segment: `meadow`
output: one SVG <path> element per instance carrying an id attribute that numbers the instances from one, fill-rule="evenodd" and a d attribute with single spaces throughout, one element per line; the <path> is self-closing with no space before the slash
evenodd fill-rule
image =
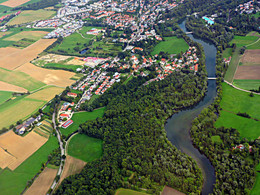
<path id="1" fill-rule="evenodd" d="M 239 48 L 236 48 L 236 49 L 232 56 L 231 60 L 229 64 L 228 70 L 226 71 L 224 79 L 231 83 L 233 82 L 233 80 L 237 67 L 239 63 L 240 56 L 239 55 Z M 224 55 L 227 56 L 231 53 L 229 52 L 225 52 L 228 53 Z"/>
<path id="2" fill-rule="evenodd" d="M 241 48 L 242 47 L 253 43 L 258 40 L 258 37 L 256 36 L 251 36 L 251 34 L 250 34 L 246 36 L 234 36 L 234 39 L 229 43 L 231 44 L 235 43 L 237 47 L 237 48 Z"/>
<path id="3" fill-rule="evenodd" d="M 99 117 L 102 117 L 104 114 L 106 108 L 104 106 L 103 108 L 97 109 L 92 112 L 82 112 L 74 113 L 72 119 L 74 123 L 67 128 L 68 129 L 61 128 L 61 133 L 66 136 L 67 136 L 74 132 L 78 130 L 79 125 L 89 120 L 94 120 Z"/>
<path id="4" fill-rule="evenodd" d="M 49 139 L 43 146 L 25 161 L 17 168 L 13 171 L 9 169 L 0 170 L 0 190 L 1 194 L 5 194 L 12 195 L 20 194 L 24 189 L 28 181 L 31 180 L 40 169 L 43 163 L 47 162 L 48 156 L 54 149 L 58 148 L 58 143 L 56 137 L 51 136 Z"/>
<path id="5" fill-rule="evenodd" d="M 250 193 L 250 195 L 259 195 L 260 193 L 260 172 L 257 172 L 256 181 L 253 188 Z"/>
<path id="6" fill-rule="evenodd" d="M 259 89 L 260 85 L 260 80 L 243 80 L 235 79 L 233 83 L 236 86 L 242 89 L 249 90 L 255 89 Z"/>
<path id="7" fill-rule="evenodd" d="M 77 72 L 75 71 L 79 68 L 83 68 L 82 67 L 81 65 L 67 65 L 56 63 L 48 63 L 43 66 L 44 68 L 55 69 L 65 70 L 75 72 Z"/>
<path id="8" fill-rule="evenodd" d="M 44 20 L 49 18 L 55 15 L 56 13 L 55 11 L 51 11 L 43 9 L 39 9 L 41 10 L 35 10 L 37 11 L 32 10 L 28 10 L 22 11 L 22 13 L 18 15 L 19 16 L 13 18 L 8 24 L 10 25 L 14 25 L 26 23 L 31 22 L 38 20 Z"/>
<path id="9" fill-rule="evenodd" d="M 88 135 L 82 134 L 78 134 L 74 136 L 73 136 L 69 142 L 68 149 L 68 154 L 73 157 L 77 158 L 86 162 L 90 162 L 94 160 L 98 159 L 102 156 L 103 152 L 103 141 L 99 139 L 87 136 Z"/>
<path id="10" fill-rule="evenodd" d="M 12 92 L 4 91 L 0 91 L 0 105 L 12 97 Z"/>
<path id="11" fill-rule="evenodd" d="M 170 54 L 177 54 L 181 52 L 181 51 L 185 52 L 189 47 L 187 43 L 181 38 L 180 39 L 174 36 L 175 37 L 164 37 L 165 41 L 163 41 L 158 44 L 154 47 L 154 49 L 151 54 L 153 55 L 158 54 L 162 51 L 166 53 L 167 51 Z"/>
<path id="12" fill-rule="evenodd" d="M 223 142 L 220 137 L 221 136 L 216 135 L 215 136 L 211 136 L 211 140 L 215 143 L 222 143 Z"/>

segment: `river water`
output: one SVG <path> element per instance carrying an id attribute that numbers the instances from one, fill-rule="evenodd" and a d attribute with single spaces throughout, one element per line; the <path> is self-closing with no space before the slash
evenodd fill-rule
<path id="1" fill-rule="evenodd" d="M 194 159 L 202 170 L 204 181 L 202 192 L 203 195 L 206 195 L 213 192 L 213 186 L 215 182 L 215 174 L 214 168 L 206 157 L 206 156 L 202 154 L 193 146 L 192 141 L 190 137 L 190 133 L 191 123 L 195 117 L 197 117 L 204 108 L 209 106 L 213 101 L 217 94 L 216 91 L 216 80 L 208 80 L 208 89 L 206 95 L 202 101 L 194 107 L 183 111 L 173 115 L 172 117 L 167 120 L 165 127 L 167 134 L 168 139 L 172 142 L 171 143 L 183 152 Z M 198 38 L 196 38 L 190 33 L 189 37 L 193 40 L 199 43 L 203 46 L 205 54 L 206 60 L 206 68 L 208 73 L 208 77 L 215 77 L 216 47 L 212 44 L 204 41 Z M 178 25 L 184 32 L 188 32 L 185 26 L 185 21 Z"/>

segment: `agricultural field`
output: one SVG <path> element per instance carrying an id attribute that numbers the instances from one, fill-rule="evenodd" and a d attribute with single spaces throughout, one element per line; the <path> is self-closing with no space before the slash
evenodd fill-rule
<path id="1" fill-rule="evenodd" d="M 26 48 L 25 48 L 16 52 L 10 54 L 10 55 L 0 58 L 0 67 L 11 70 L 13 70 L 30 61 L 37 57 L 38 54 L 40 53 L 55 41 L 55 39 L 41 39 Z"/>
<path id="2" fill-rule="evenodd" d="M 184 193 L 178 191 L 170 187 L 166 186 L 165 186 L 162 193 L 160 194 L 163 195 L 184 195 Z"/>
<path id="3" fill-rule="evenodd" d="M 259 65 L 255 65 L 253 66 L 238 66 L 234 76 L 234 79 L 238 79 L 255 80 L 260 80 L 260 67 Z"/>
<path id="4" fill-rule="evenodd" d="M 90 137 L 84 134 L 75 134 L 77 135 L 73 136 L 69 142 L 68 149 L 68 154 L 71 156 L 84 161 L 86 162 L 90 162 L 94 160 L 98 159 L 102 156 L 103 152 L 103 141 L 99 139 L 91 137 Z"/>
<path id="5" fill-rule="evenodd" d="M 7 100 L 11 98 L 12 96 L 12 92 L 6 91 L 0 91 L 0 105 L 3 103 Z M 1 86 L 1 81 L 0 84 Z"/>
<path id="6" fill-rule="evenodd" d="M 0 38 L 4 37 L 12 32 L 10 31 L 6 32 L 0 32 Z"/>
<path id="7" fill-rule="evenodd" d="M 22 31 L 18 33 L 8 37 L 9 38 L 5 38 L 4 40 L 11 41 L 19 41 L 23 39 L 31 39 L 36 41 L 37 40 L 38 40 L 48 33 L 49 32 L 43 31 Z"/>
<path id="8" fill-rule="evenodd" d="M 106 108 L 104 106 L 103 108 L 97 109 L 92 112 L 82 112 L 74 113 L 72 119 L 74 123 L 71 125 L 66 129 L 61 128 L 61 133 L 66 136 L 67 136 L 76 131 L 77 130 L 78 130 L 79 125 L 89 120 L 94 120 L 99 117 L 102 117 L 104 114 Z"/>
<path id="9" fill-rule="evenodd" d="M 242 63 L 241 65 L 245 66 L 250 65 L 248 66 L 253 65 L 259 65 L 260 67 L 260 49 L 255 49 L 257 50 L 246 50 L 244 54 L 241 59 L 241 63 Z"/>
<path id="10" fill-rule="evenodd" d="M 164 37 L 165 41 L 163 41 L 158 44 L 154 47 L 154 49 L 151 54 L 153 55 L 158 54 L 162 51 L 166 53 L 167 51 L 170 54 L 177 54 L 181 52 L 181 51 L 185 52 L 189 47 L 187 43 L 181 38 L 180 39 L 174 36 L 175 37 Z"/>
<path id="11" fill-rule="evenodd" d="M 35 99 L 43 101 L 48 101 L 54 98 L 56 94 L 62 93 L 61 92 L 65 89 L 58 87 L 47 87 L 43 89 L 32 94 L 28 96 L 28 98 L 33 99 Z"/>
<path id="12" fill-rule="evenodd" d="M 14 85 L 25 89 L 29 91 L 32 91 L 40 88 L 44 86 L 45 86 L 45 84 L 29 76 L 29 75 L 19 71 L 11 71 L 6 69 L 0 68 L 0 81 Z M 13 87 L 12 90 L 14 89 Z"/>
<path id="13" fill-rule="evenodd" d="M 48 191 L 51 186 L 51 185 L 55 178 L 58 170 L 57 169 L 53 169 L 46 167 L 43 172 L 39 175 L 33 183 L 31 187 L 23 194 L 28 195 L 43 194 L 47 194 Z"/>
<path id="14" fill-rule="evenodd" d="M 221 101 L 220 105 L 222 109 L 220 116 L 214 125 L 217 127 L 223 126 L 226 127 L 232 127 L 237 129 L 240 133 L 241 137 L 245 137 L 249 139 L 257 139 L 260 135 L 260 122 L 254 120 L 235 115 L 239 112 L 249 114 L 251 117 L 260 120 L 260 96 L 256 95 L 250 98 L 249 93 L 237 90 L 233 88 L 225 83 L 223 83 L 223 97 Z"/>
<path id="15" fill-rule="evenodd" d="M 128 189 L 121 188 L 117 190 L 116 189 L 115 195 L 147 195 L 147 193 L 141 192 L 136 191 Z"/>
<path id="16" fill-rule="evenodd" d="M 82 68 L 82 66 L 80 65 L 67 65 L 55 63 L 49 63 L 47 64 L 46 64 L 43 66 L 44 68 L 53 69 L 68 70 L 66 71 L 78 72 L 76 71 L 78 68 Z"/>
<path id="17" fill-rule="evenodd" d="M 235 43 L 237 47 L 238 48 L 242 48 L 240 47 L 246 46 L 255 42 L 260 38 L 256 36 L 252 36 L 252 34 L 250 34 L 246 36 L 234 36 L 234 39 L 229 43 L 231 44 Z"/>
<path id="18" fill-rule="evenodd" d="M 18 0 L 20 1 L 14 0 L 8 0 L 0 4 L 2 5 L 13 8 L 21 5 L 26 3 L 30 1 L 31 0 Z"/>
<path id="19" fill-rule="evenodd" d="M 33 129 L 33 133 L 34 132 L 46 138 L 50 138 L 49 137 L 53 131 L 52 125 L 50 124 L 52 124 L 51 121 L 47 120 L 45 120 L 41 122 L 43 124 L 38 127 L 36 127 Z"/>
<path id="20" fill-rule="evenodd" d="M 236 48 L 236 49 L 232 56 L 231 60 L 229 64 L 228 70 L 226 71 L 224 79 L 229 82 L 232 83 L 233 81 L 234 76 L 238 65 L 239 63 L 240 56 L 239 55 L 239 48 Z"/>
<path id="21" fill-rule="evenodd" d="M 244 80 L 235 79 L 233 83 L 236 86 L 242 89 L 248 90 L 252 90 L 253 89 L 258 90 L 260 86 L 260 80 L 248 80 L 244 79 Z"/>
<path id="22" fill-rule="evenodd" d="M 0 91 L 4 91 L 15 92 L 25 93 L 29 90 L 27 90 L 21 87 L 17 86 L 1 81 L 0 82 Z"/>
<path id="23" fill-rule="evenodd" d="M 61 176 L 59 183 L 60 184 L 63 180 L 71 175 L 73 175 L 79 173 L 83 169 L 86 164 L 87 163 L 79 159 L 77 159 L 69 155 L 66 156 L 66 157 L 63 173 Z"/>
<path id="24" fill-rule="evenodd" d="M 38 10 L 29 10 L 21 11 L 23 12 L 16 17 L 11 20 L 8 24 L 9 25 L 14 25 L 26 23 L 31 22 L 38 20 L 44 20 L 50 18 L 56 14 L 56 13 L 57 12 L 48 10 L 42 9 Z"/>
<path id="25" fill-rule="evenodd" d="M 18 167 L 13 171 L 9 170 L 11 169 L 6 168 L 0 172 L 0 190 L 1 194 L 16 195 L 21 193 L 24 189 L 28 181 L 32 179 L 38 171 L 40 171 L 42 164 L 43 163 L 47 162 L 48 158 L 48 156 L 54 149 L 58 148 L 58 143 L 56 137 L 51 136 L 47 142 L 39 149 L 25 161 Z M 15 183 L 15 187 L 13 187 L 14 185 Z"/>

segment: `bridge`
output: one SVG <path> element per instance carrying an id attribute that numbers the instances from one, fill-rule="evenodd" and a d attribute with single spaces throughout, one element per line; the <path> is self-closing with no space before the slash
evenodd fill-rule
<path id="1" fill-rule="evenodd" d="M 218 78 L 214 77 L 208 77 L 208 80 L 216 80 Z"/>
<path id="2" fill-rule="evenodd" d="M 186 32 L 186 34 L 192 34 L 194 32 Z"/>

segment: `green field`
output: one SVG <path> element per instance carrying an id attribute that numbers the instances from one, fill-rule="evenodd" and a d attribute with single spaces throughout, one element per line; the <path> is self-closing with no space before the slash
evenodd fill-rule
<path id="1" fill-rule="evenodd" d="M 228 59 L 231 55 L 232 57 L 232 48 L 226 48 L 223 52 L 223 58 L 224 58 Z"/>
<path id="2" fill-rule="evenodd" d="M 237 48 L 241 48 L 242 47 L 253 43 L 258 40 L 258 37 L 249 35 L 250 36 L 234 36 L 234 39 L 230 42 L 231 44 L 235 43 L 237 47 Z"/>
<path id="3" fill-rule="evenodd" d="M 153 55 L 158 54 L 162 51 L 164 52 L 168 52 L 170 54 L 177 54 L 181 52 L 181 51 L 185 52 L 189 47 L 188 45 L 182 38 L 178 39 L 178 38 L 174 36 L 175 37 L 164 37 L 165 41 L 163 41 L 158 44 L 154 47 L 154 49 L 151 54 Z"/>
<path id="4" fill-rule="evenodd" d="M 79 125 L 89 120 L 93 120 L 99 117 L 102 117 L 104 113 L 106 108 L 104 106 L 103 108 L 97 109 L 92 112 L 82 112 L 74 113 L 72 119 L 74 123 L 67 128 L 68 129 L 61 128 L 61 132 L 63 135 L 68 136 L 69 135 L 77 130 L 78 130 Z"/>
<path id="5" fill-rule="evenodd" d="M 4 91 L 0 91 L 0 105 L 6 101 L 7 100 L 11 98 L 12 97 L 12 93 L 14 92 Z"/>
<path id="6" fill-rule="evenodd" d="M 94 160 L 98 159 L 102 156 L 103 152 L 103 141 L 99 139 L 87 136 L 88 135 L 82 134 L 78 134 L 74 136 L 70 140 L 68 148 L 68 153 L 69 155 L 82 160 L 86 162 L 90 162 Z"/>
<path id="7" fill-rule="evenodd" d="M 215 143 L 222 143 L 223 142 L 220 137 L 221 136 L 215 135 L 217 136 L 211 136 L 211 140 Z"/>
<path id="8" fill-rule="evenodd" d="M 260 193 L 260 172 L 257 172 L 257 175 L 255 184 L 253 188 L 250 193 L 250 195 L 259 195 Z"/>
<path id="9" fill-rule="evenodd" d="M 46 64 L 42 67 L 52 69 L 58 69 L 71 71 L 76 72 L 76 69 L 84 67 L 80 65 L 67 65 L 56 63 L 49 63 L 47 64 Z"/>
<path id="10" fill-rule="evenodd" d="M 117 190 L 115 194 L 116 195 L 147 195 L 147 193 L 141 192 L 136 191 L 128 189 L 121 188 Z"/>
<path id="11" fill-rule="evenodd" d="M 235 72 L 239 63 L 240 56 L 239 53 L 239 48 L 236 48 L 235 52 L 234 52 L 230 62 L 229 65 L 228 70 L 226 72 L 224 79 L 229 82 L 232 83 L 234 75 L 235 75 Z M 228 53 L 227 51 L 226 53 Z"/>
<path id="12" fill-rule="evenodd" d="M 251 140 L 260 137 L 260 121 L 256 121 L 252 119 L 249 119 L 235 115 L 239 112 L 249 114 L 253 118 L 260 119 L 260 96 L 256 95 L 250 98 L 249 93 L 237 90 L 233 88 L 225 83 L 223 83 L 223 96 L 220 105 L 222 109 L 220 116 L 214 125 L 217 127 L 223 126 L 226 127 L 232 127 L 237 129 L 241 133 L 241 137 L 245 137 Z"/>
<path id="13" fill-rule="evenodd" d="M 58 148 L 58 143 L 56 137 L 50 137 L 48 141 L 37 151 L 25 161 L 17 168 L 13 171 L 9 169 L 0 170 L 0 194 L 16 195 L 21 193 L 24 189 L 27 183 L 27 181 L 31 180 L 40 169 L 43 163 L 47 162 L 48 156 L 54 149 Z"/>
<path id="14" fill-rule="evenodd" d="M 248 90 L 255 89 L 259 89 L 260 85 L 260 80 L 236 80 L 238 79 L 234 80 L 233 84 L 238 87 L 242 89 Z"/>
<path id="15" fill-rule="evenodd" d="M 0 81 L 3 81 L 7 83 L 12 84 L 17 86 L 22 87 L 28 90 L 28 91 L 32 91 L 40 88 L 47 85 L 37 80 L 22 72 L 17 71 L 13 71 L 1 68 L 0 69 Z"/>

